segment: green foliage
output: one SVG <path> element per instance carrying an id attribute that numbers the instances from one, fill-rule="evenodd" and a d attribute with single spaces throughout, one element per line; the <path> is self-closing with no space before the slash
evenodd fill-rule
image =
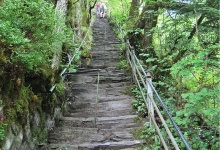
<path id="1" fill-rule="evenodd" d="M 6 114 L 7 119 L 6 121 L 8 124 L 13 122 L 17 122 L 22 125 L 23 124 L 25 124 L 27 120 L 26 120 L 28 116 L 29 112 L 29 103 L 31 99 L 31 93 L 29 87 L 22 87 L 17 95 L 17 93 L 14 93 L 13 98 L 14 99 L 9 99 L 5 102 L 4 103 L 5 106 L 4 107 Z"/>
<path id="2" fill-rule="evenodd" d="M 79 23 L 80 32 L 76 32 L 66 27 L 65 18 L 56 15 L 54 5 L 48 0 L 31 0 L 4 0 L 4 2 L 0 4 L 0 91 L 4 100 L 3 104 L 4 120 L 9 126 L 9 128 L 11 123 L 24 127 L 30 122 L 27 122 L 28 119 L 36 110 L 42 114 L 47 113 L 53 113 L 54 109 L 57 105 L 62 105 L 64 108 L 64 89 L 62 83 L 59 84 L 61 78 L 59 75 L 59 67 L 54 71 L 51 67 L 52 60 L 55 52 L 61 51 L 63 48 L 66 53 L 72 54 L 71 56 L 75 54 L 82 37 L 78 36 L 84 34 L 87 30 L 86 24 L 83 28 Z M 47 134 L 45 126 L 45 118 L 42 116 L 40 117 L 41 125 L 33 129 L 33 137 L 42 142 L 46 141 Z M 0 122 L 0 134 L 1 146 L 4 141 L 4 137 L 7 131 L 4 127 L 4 123 Z M 50 87 L 57 82 L 57 89 L 53 94 L 49 93 L 48 94 Z M 81 51 L 76 54 L 76 61 L 79 61 L 81 55 Z M 82 46 L 83 49 L 89 49 L 91 44 L 91 43 Z M 83 16 L 87 21 L 87 11 L 83 12 Z M 86 40 L 91 41 L 91 35 Z M 87 23 L 83 19 L 81 23 Z M 73 21 L 72 28 L 76 23 Z M 89 1 L 85 1 L 85 5 Z M 77 36 L 75 41 L 76 34 Z"/>
<path id="3" fill-rule="evenodd" d="M 24 73 L 34 70 L 37 72 L 39 67 L 42 63 L 50 65 L 51 60 L 54 49 L 57 47 L 55 41 L 59 41 L 61 42 L 67 40 L 68 32 L 66 27 L 65 29 L 65 24 L 62 24 L 63 21 L 58 21 L 55 15 L 54 6 L 50 3 L 43 0 L 27 1 L 29 0 L 18 0 L 12 1 L 6 0 L 0 10 L 1 15 L 0 28 L 0 32 L 1 42 L 5 45 L 3 48 L 6 52 L 10 54 L 9 56 L 12 60 L 13 63 L 19 63 L 19 62 L 23 64 Z M 55 28 L 60 24 L 66 32 L 54 32 Z M 10 46 L 12 50 L 6 49 Z"/>
<path id="4" fill-rule="evenodd" d="M 33 132 L 33 137 L 36 138 L 38 142 L 43 142 L 41 143 L 46 142 L 47 142 L 47 133 L 46 128 L 36 127 Z"/>
<path id="5" fill-rule="evenodd" d="M 148 0 L 143 2 L 148 9 L 144 10 L 143 5 L 138 8 L 143 10 L 140 19 L 138 14 L 136 14 L 136 19 L 128 18 L 132 21 L 132 25 L 127 22 L 125 26 L 130 26 L 128 33 L 132 33 L 134 38 L 130 41 L 134 47 L 139 48 L 135 50 L 139 54 L 139 57 L 144 64 L 143 67 L 150 71 L 154 81 L 154 84 L 168 107 L 185 136 L 191 145 L 193 149 L 217 149 L 219 144 L 218 140 L 219 134 L 218 135 L 219 97 L 219 53 L 219 33 L 218 28 L 219 24 L 217 16 L 219 15 L 218 9 L 219 7 L 217 0 L 211 1 L 190 1 L 190 3 L 185 3 L 178 1 L 172 1 L 168 2 Z M 133 101 L 133 105 L 141 111 L 143 100 L 137 96 L 135 97 L 138 99 Z M 179 143 L 181 149 L 185 148 L 180 139 L 176 138 Z M 145 132 L 146 136 L 150 136 L 151 132 Z M 158 15 L 156 21 L 152 19 Z M 156 22 L 156 27 L 151 25 Z M 135 14 L 135 10 L 129 10 L 132 12 Z M 151 43 L 151 34 L 153 34 Z M 136 3 L 132 1 L 133 5 Z"/>
<path id="6" fill-rule="evenodd" d="M 47 142 L 47 130 L 44 124 L 46 120 L 46 114 L 44 113 L 39 114 L 41 115 L 40 118 L 41 116 L 41 121 L 38 126 L 34 125 L 32 129 L 33 138 L 37 139 L 38 142 L 41 143 Z"/>
<path id="7" fill-rule="evenodd" d="M 143 117 L 146 116 L 147 116 L 147 108 L 143 98 L 141 92 L 138 88 L 138 86 L 137 88 L 136 86 L 132 88 L 132 92 L 135 98 L 136 99 L 132 101 L 132 104 L 134 108 L 136 111 L 136 113 Z M 145 89 L 141 89 L 143 90 L 143 93 L 145 93 Z"/>
<path id="8" fill-rule="evenodd" d="M 126 69 L 127 67 L 127 61 L 126 60 L 122 60 L 118 62 L 118 65 L 119 69 Z"/>
<path id="9" fill-rule="evenodd" d="M 120 1 L 114 0 L 109 0 L 109 2 L 108 6 L 110 11 L 112 15 L 116 17 L 118 20 L 122 21 L 122 20 L 127 18 L 129 13 L 130 4 L 131 0 L 124 0 Z"/>
<path id="10" fill-rule="evenodd" d="M 140 132 L 140 136 L 139 134 L 140 137 L 143 141 L 145 146 L 144 150 L 149 150 L 153 149 L 156 150 L 160 150 L 161 148 L 162 147 L 163 147 L 160 141 L 160 139 L 157 133 L 156 132 L 155 128 L 150 128 L 148 121 L 147 123 L 144 124 L 144 125 L 139 132 Z"/>
<path id="11" fill-rule="evenodd" d="M 0 141 L 4 140 L 6 135 L 7 124 L 2 122 L 0 122 Z"/>
<path id="12" fill-rule="evenodd" d="M 108 11 L 111 13 L 111 17 L 116 18 L 111 20 L 110 20 L 113 25 L 116 26 L 120 25 L 123 29 L 125 29 L 126 32 L 126 20 L 128 19 L 129 13 L 130 4 L 131 0 L 124 0 L 120 1 L 116 0 L 109 0 L 108 7 L 109 7 Z M 119 32 L 118 34 L 120 34 Z"/>

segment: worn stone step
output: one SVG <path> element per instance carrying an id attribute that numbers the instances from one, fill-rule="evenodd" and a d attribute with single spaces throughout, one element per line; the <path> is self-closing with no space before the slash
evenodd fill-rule
<path id="1" fill-rule="evenodd" d="M 49 144 L 51 145 L 44 149 L 47 150 L 80 150 L 96 150 L 94 149 L 101 150 L 140 150 L 140 149 L 136 147 L 138 146 L 142 143 L 139 141 L 134 140 L 130 141 L 124 141 L 114 142 L 96 143 L 85 143 L 77 145 L 75 144 L 59 144 L 61 143 L 53 144 Z"/>
<path id="2" fill-rule="evenodd" d="M 129 82 L 119 82 L 117 83 L 109 83 L 105 85 L 102 85 L 102 87 L 125 87 L 126 88 L 131 85 Z M 85 86 L 85 84 L 73 82 L 74 81 L 69 81 L 68 86 L 72 87 L 70 88 L 75 87 L 79 87 L 79 88 L 84 87 L 89 87 L 87 89 L 91 87 L 94 87 L 92 88 L 96 87 L 97 84 L 88 84 Z M 115 72 L 121 73 L 120 72 L 120 71 L 119 70 L 115 70 Z M 106 70 L 102 70 L 102 71 L 106 73 Z M 121 72 L 123 75 L 124 73 L 125 72 Z M 75 76 L 74 78 L 76 78 Z M 78 88 L 76 88 L 74 88 L 76 89 Z M 80 78 L 80 75 L 79 76 Z"/>
<path id="3" fill-rule="evenodd" d="M 73 109 L 74 112 L 74 108 L 78 108 L 81 107 L 79 108 L 83 107 L 79 105 L 83 104 L 81 105 L 88 106 L 94 106 L 96 102 L 96 94 L 95 96 L 79 95 L 69 94 L 70 97 L 68 99 L 68 107 L 69 109 Z M 104 93 L 100 93 L 98 99 L 98 104 L 100 104 L 99 106 L 101 106 L 101 103 L 102 103 L 106 104 L 111 102 L 112 103 L 116 103 L 122 101 L 131 101 L 127 95 L 122 95 L 124 94 L 120 95 L 110 96 L 106 96 L 106 92 Z M 104 88 L 102 91 L 106 91 Z M 88 97 L 86 100 L 85 97 Z M 91 105 L 90 104 L 91 102 Z"/>
<path id="4" fill-rule="evenodd" d="M 120 82 L 131 81 L 131 77 L 129 76 L 123 76 L 119 74 L 113 75 L 113 73 L 108 73 L 110 74 L 104 74 L 100 75 L 99 79 L 100 83 L 107 82 L 109 83 L 114 82 L 114 83 L 116 82 Z M 95 76 L 80 76 L 82 77 L 73 76 L 76 78 L 73 78 L 73 82 L 74 80 L 76 84 L 80 84 L 81 82 L 81 84 L 92 83 L 94 84 L 97 83 L 97 79 L 98 75 L 93 75 Z M 98 65 L 97 68 L 100 68 Z"/>
<path id="5" fill-rule="evenodd" d="M 137 117 L 136 115 L 125 115 L 127 116 L 122 116 L 116 117 L 118 116 L 112 117 L 97 117 L 96 120 L 96 125 L 97 127 L 101 129 L 106 128 L 110 128 L 108 129 L 115 128 L 113 129 L 122 128 L 127 128 L 134 127 L 138 124 L 134 122 Z M 83 127 L 90 128 L 95 126 L 94 124 L 95 122 L 95 114 L 94 112 L 94 116 L 86 118 L 80 117 L 81 118 L 73 117 L 64 117 L 60 118 L 60 120 L 58 124 L 61 126 L 81 127 Z"/>
<path id="6" fill-rule="evenodd" d="M 122 110 L 114 109 L 114 111 L 98 111 L 97 113 L 97 117 L 113 117 L 118 116 L 119 113 L 122 117 L 122 115 L 126 115 L 131 114 L 132 110 L 129 108 L 126 109 Z M 94 117 L 95 111 L 84 111 L 83 113 L 81 112 L 77 112 L 73 113 L 67 112 L 66 111 L 65 116 L 72 117 Z"/>
<path id="7" fill-rule="evenodd" d="M 40 150 L 78 150 L 78 145 L 65 144 L 61 144 L 57 142 L 58 143 L 54 143 L 40 148 Z"/>
<path id="8" fill-rule="evenodd" d="M 113 42 L 111 44 L 110 42 L 108 43 L 96 42 L 98 43 L 93 43 L 95 44 L 93 48 L 92 48 L 90 52 L 93 54 L 91 55 L 99 54 L 101 52 L 109 53 L 113 53 L 117 54 L 118 57 L 120 54 L 120 52 L 116 46 L 119 44 L 113 44 Z M 115 41 L 114 42 L 115 43 L 119 43 L 121 42 Z"/>
<path id="9" fill-rule="evenodd" d="M 101 149 L 105 150 L 103 149 L 108 150 L 118 150 L 122 149 L 127 148 L 135 147 L 141 144 L 141 142 L 139 141 L 133 140 L 135 141 L 124 141 L 114 142 L 98 143 L 88 143 L 79 145 L 78 148 L 80 150 L 89 150 L 100 149 L 103 150 Z"/>
<path id="10" fill-rule="evenodd" d="M 97 95 L 96 94 L 97 90 L 97 84 L 89 85 L 85 86 L 85 83 L 84 86 L 80 84 L 80 85 L 78 84 L 74 85 L 69 89 L 73 92 L 67 95 L 75 102 L 78 101 L 83 102 L 87 102 L 87 101 L 92 103 L 95 97 L 96 99 Z M 126 96 L 129 86 L 122 87 L 118 86 L 113 87 L 111 86 L 112 82 L 111 84 L 99 84 L 98 87 L 98 96 L 102 98 L 108 98 L 110 95 L 112 99 L 118 98 L 118 100 L 122 100 L 126 97 L 129 99 L 132 97 Z M 123 97 L 123 99 L 120 99 L 120 96 Z M 131 100 L 129 100 L 129 101 L 131 104 Z M 110 97 L 109 100 L 110 101 L 111 101 Z M 115 84 L 117 84 L 116 82 Z M 113 101 L 115 101 L 114 99 Z"/>
<path id="11" fill-rule="evenodd" d="M 112 102 L 117 103 L 119 101 L 128 100 L 130 101 L 128 96 L 126 95 L 117 95 L 116 97 L 116 94 L 113 98 L 113 96 L 106 96 L 106 94 L 102 93 L 102 95 L 99 95 L 98 99 L 98 103 Z M 72 105 L 72 103 L 76 103 L 76 105 L 80 105 L 80 103 L 90 103 L 95 104 L 95 100 L 94 100 L 92 96 L 92 98 L 90 97 L 87 99 L 83 99 L 82 101 L 82 96 L 81 98 L 78 94 L 78 96 L 74 96 L 70 98 L 69 98 L 68 102 L 69 104 L 67 105 Z M 72 95 L 71 93 L 70 97 Z M 104 88 L 103 90 L 105 90 Z M 85 96 L 84 94 L 83 96 Z"/>
<path id="12" fill-rule="evenodd" d="M 78 80 L 79 80 L 79 79 L 84 81 L 84 83 L 87 82 L 94 82 L 95 78 L 96 80 L 98 76 L 98 71 L 90 72 L 89 71 L 87 72 L 83 71 L 85 72 L 81 74 L 79 73 L 72 73 L 70 76 L 70 73 L 68 77 L 72 77 L 74 78 L 69 78 L 67 79 L 71 80 L 69 79 L 74 80 L 70 82 L 74 82 L 74 83 L 72 84 L 80 84 L 77 82 L 75 82 L 74 81 Z M 113 66 L 109 67 L 106 67 L 106 68 L 101 71 L 103 72 L 99 72 L 99 76 L 102 76 L 107 78 L 108 77 L 128 77 L 128 73 L 120 71 L 117 66 Z"/>
<path id="13" fill-rule="evenodd" d="M 130 128 L 134 128 L 138 126 L 137 122 L 136 124 L 135 121 L 135 117 L 134 119 L 120 120 L 111 120 L 103 122 L 104 121 L 99 120 L 100 117 L 97 117 L 96 124 L 94 123 L 95 121 L 95 116 L 93 116 L 87 119 L 78 119 L 66 120 L 60 120 L 59 123 L 56 124 L 60 126 L 64 126 L 81 127 L 90 128 L 96 126 L 101 129 L 115 129 Z M 71 116 L 71 118 L 75 118 L 73 117 Z"/>
<path id="14" fill-rule="evenodd" d="M 107 54 L 102 56 L 98 55 L 94 54 L 96 55 L 93 55 L 93 58 L 97 59 L 94 61 L 92 60 L 91 62 L 105 61 L 108 62 L 106 61 L 111 61 L 108 59 L 112 59 L 110 60 L 113 61 L 118 62 L 119 58 L 117 55 L 111 56 L 113 55 L 109 55 Z M 117 64 L 116 62 L 115 64 Z"/>
<path id="15" fill-rule="evenodd" d="M 93 45 L 91 51 L 92 56 L 90 65 L 86 65 L 86 59 L 82 59 L 81 64 L 82 68 L 78 68 L 78 72 L 67 75 L 66 84 L 65 88 L 67 92 L 67 103 L 66 110 L 63 117 L 56 121 L 56 126 L 50 133 L 48 139 L 49 146 L 48 149 L 53 149 L 88 150 L 139 150 L 140 141 L 135 141 L 131 132 L 132 131 L 139 126 L 136 122 L 136 115 L 132 115 L 132 107 L 131 102 L 133 97 L 128 95 L 128 90 L 130 86 L 131 77 L 128 72 L 120 70 L 118 66 L 120 51 L 117 47 L 117 44 L 120 44 L 120 40 L 116 36 L 109 25 L 107 19 L 102 19 L 96 18 L 93 27 Z M 97 96 L 97 87 L 98 71 L 99 73 L 99 82 L 98 97 Z M 97 108 L 96 107 L 96 97 L 98 99 Z"/>
<path id="16" fill-rule="evenodd" d="M 73 73 L 71 76 L 75 78 L 76 81 L 79 78 L 83 78 L 83 80 L 87 80 L 86 78 L 94 79 L 95 76 L 97 79 L 98 73 L 99 72 L 99 77 L 100 76 L 111 77 L 127 77 L 128 75 L 128 73 L 124 72 L 119 70 L 118 67 L 114 66 L 112 67 L 108 67 L 100 72 L 99 71 L 94 70 L 96 71 L 87 71 L 89 72 L 83 71 L 79 71 L 79 73 Z M 80 72 L 84 72 L 82 73 L 80 75 Z M 74 82 L 73 84 L 78 84 Z"/>
<path id="17" fill-rule="evenodd" d="M 112 83 L 118 82 L 122 82 L 131 81 L 131 77 L 129 76 L 123 76 L 119 74 L 117 76 L 117 73 L 114 77 L 113 73 L 110 72 L 109 74 L 100 75 L 99 79 L 100 83 L 107 82 L 109 83 L 114 82 Z M 97 81 L 98 75 L 93 75 L 95 76 L 83 76 L 79 77 L 75 76 L 73 77 L 73 81 L 75 81 L 75 84 L 83 84 L 90 83 L 94 84 L 98 82 Z M 97 68 L 99 68 L 98 66 Z"/>
<path id="18" fill-rule="evenodd" d="M 86 110 L 90 110 L 90 109 L 88 108 L 92 108 L 91 110 L 93 110 L 96 106 L 97 104 L 97 111 L 98 110 L 110 110 L 108 109 L 119 107 L 121 109 L 128 108 L 126 107 L 131 107 L 130 101 L 131 102 L 129 99 L 124 99 L 116 101 L 110 101 L 112 100 L 106 101 L 98 101 L 98 103 L 96 104 L 96 101 L 92 99 L 93 100 L 89 102 L 87 101 L 88 102 L 81 101 L 83 100 L 73 102 L 68 105 L 68 107 L 74 111 L 79 112 L 77 111 L 81 109 L 83 112 L 86 108 Z M 110 93 L 110 91 L 106 91 L 106 94 Z M 121 92 L 117 93 L 120 94 L 120 93 Z M 115 95 L 117 94 L 115 93 L 114 93 Z M 107 90 L 109 89 L 104 89 Z"/>
<path id="19" fill-rule="evenodd" d="M 74 144 L 78 144 L 88 142 L 93 143 L 111 141 L 117 141 L 130 140 L 134 140 L 133 136 L 130 132 L 121 129 L 120 131 L 100 130 L 96 128 L 74 128 L 71 127 L 67 128 L 60 128 L 54 129 L 55 131 L 49 134 L 49 142 L 54 143 L 58 142 L 61 143 Z"/>
<path id="20" fill-rule="evenodd" d="M 96 108 L 98 114 L 104 113 L 102 115 L 108 114 L 109 113 L 113 113 L 115 111 L 116 114 L 120 112 L 120 113 L 124 114 L 123 111 L 123 110 L 127 113 L 131 114 L 132 108 L 131 103 L 125 103 L 131 100 L 124 99 L 126 100 L 114 101 L 105 101 L 101 102 L 96 105 L 95 100 L 96 102 L 95 97 L 92 102 L 93 103 L 80 103 L 82 104 L 78 103 L 79 105 L 75 106 L 74 103 L 75 102 L 68 102 L 68 104 L 67 108 L 69 113 L 83 113 L 81 114 L 88 112 L 88 114 L 90 117 L 89 112 L 92 116 L 94 114 L 95 110 Z"/>

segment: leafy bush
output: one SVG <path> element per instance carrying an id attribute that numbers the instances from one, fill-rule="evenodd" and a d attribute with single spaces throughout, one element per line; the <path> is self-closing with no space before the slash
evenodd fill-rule
<path id="1" fill-rule="evenodd" d="M 122 60 L 118 63 L 118 67 L 121 69 L 126 69 L 127 67 L 127 61 L 126 60 Z"/>
<path id="2" fill-rule="evenodd" d="M 7 124 L 6 124 L 2 122 L 0 122 L 0 141 L 5 139 L 6 131 Z"/>
<path id="3" fill-rule="evenodd" d="M 141 92 L 138 88 L 138 86 L 137 88 L 136 86 L 132 88 L 132 92 L 135 98 L 136 99 L 132 101 L 132 104 L 137 114 L 138 114 L 143 117 L 147 116 L 147 108 L 143 98 L 141 94 Z M 144 94 L 145 92 L 144 90 L 146 89 L 143 89 Z"/>
<path id="4" fill-rule="evenodd" d="M 44 0 L 35 0 L 31 1 L 27 0 L 15 0 L 11 1 L 9 0 L 5 0 L 0 10 L 1 15 L 0 24 L 0 31 L 1 43 L 4 43 L 3 48 L 5 54 L 6 52 L 11 59 L 13 63 L 22 63 L 24 68 L 23 72 L 29 72 L 32 70 L 38 71 L 40 70 L 35 70 L 41 63 L 50 65 L 51 60 L 52 56 L 52 52 L 56 45 L 54 45 L 56 40 L 61 41 L 66 40 L 64 33 L 58 33 L 54 32 L 56 25 L 57 20 L 55 14 L 54 6 Z M 12 47 L 9 50 L 8 47 Z"/>

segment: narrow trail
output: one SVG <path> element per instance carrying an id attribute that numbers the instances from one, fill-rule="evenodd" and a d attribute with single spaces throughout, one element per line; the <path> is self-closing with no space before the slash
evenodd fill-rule
<path id="1" fill-rule="evenodd" d="M 54 149 L 85 150 L 138 150 L 141 143 L 140 141 L 134 139 L 131 131 L 139 126 L 135 121 L 136 115 L 132 115 L 132 109 L 131 102 L 133 97 L 126 94 L 126 92 L 130 84 L 131 76 L 118 68 L 119 54 L 119 50 L 115 44 L 104 44 L 107 42 L 119 42 L 116 36 L 110 27 L 106 18 L 103 19 L 96 17 L 93 27 L 94 45 L 91 51 L 93 57 L 89 66 L 83 65 L 85 66 L 79 69 L 79 73 L 68 76 L 67 88 L 68 92 L 68 102 L 67 109 L 63 117 L 56 124 L 54 130 L 50 132 L 48 140 L 49 144 L 48 149 Z M 98 102 L 96 106 L 97 96 L 97 89 L 98 69 L 100 69 L 98 91 Z"/>

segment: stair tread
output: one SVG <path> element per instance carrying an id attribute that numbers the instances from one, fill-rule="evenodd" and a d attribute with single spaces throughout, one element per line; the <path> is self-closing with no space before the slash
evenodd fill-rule
<path id="1" fill-rule="evenodd" d="M 131 77 L 130 72 L 123 70 L 119 70 L 118 63 L 120 59 L 120 50 L 117 45 L 120 41 L 108 23 L 107 19 L 102 19 L 96 18 L 94 22 L 92 33 L 93 33 L 93 44 L 91 50 L 92 58 L 90 64 L 86 64 L 86 58 L 83 58 L 81 62 L 81 68 L 78 68 L 76 73 L 71 73 L 67 75 L 66 86 L 65 88 L 67 93 L 67 101 L 66 110 L 63 117 L 56 121 L 56 126 L 49 132 L 48 141 L 48 149 L 91 150 L 97 149 L 104 150 L 139 150 L 139 146 L 143 143 L 139 140 L 135 140 L 131 132 L 140 125 L 135 121 L 138 116 L 132 113 L 132 107 L 131 102 L 134 98 L 132 96 L 128 95 L 127 90 L 130 86 Z M 98 71 L 99 73 L 98 98 L 97 95 L 97 87 Z M 106 30 L 102 30 L 104 26 Z"/>

